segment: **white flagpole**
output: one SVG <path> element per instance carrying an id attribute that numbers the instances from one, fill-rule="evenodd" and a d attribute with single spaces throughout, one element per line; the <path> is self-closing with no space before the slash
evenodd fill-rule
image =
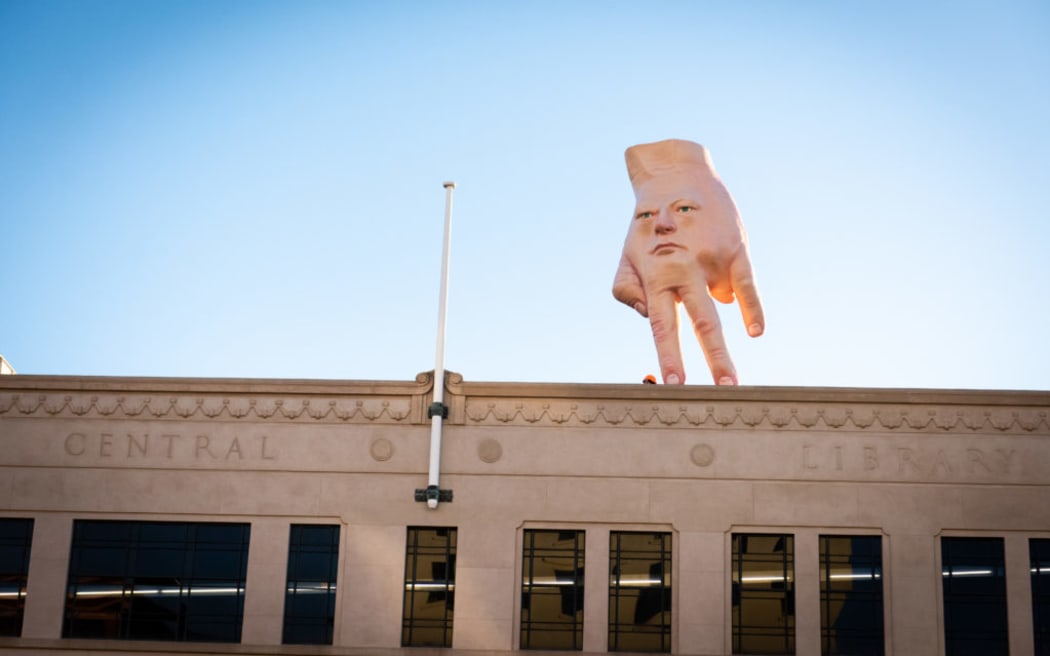
<path id="1" fill-rule="evenodd" d="M 450 181 L 443 184 L 446 191 L 443 249 L 438 318 L 436 352 L 433 387 L 434 391 L 430 414 L 432 421 L 430 439 L 430 451 L 428 485 L 426 492 L 426 500 L 428 508 L 435 509 L 438 505 L 440 493 L 439 481 L 442 438 L 442 421 L 447 411 L 443 403 L 444 379 L 444 358 L 450 250 L 452 200 L 455 183 Z"/>

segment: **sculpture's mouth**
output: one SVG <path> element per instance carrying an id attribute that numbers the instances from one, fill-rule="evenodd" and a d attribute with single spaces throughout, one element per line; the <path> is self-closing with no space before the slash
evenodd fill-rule
<path id="1" fill-rule="evenodd" d="M 684 249 L 684 246 L 673 242 L 661 242 L 651 249 L 650 253 L 655 255 L 656 254 L 660 254 L 662 252 L 669 252 L 675 249 Z"/>

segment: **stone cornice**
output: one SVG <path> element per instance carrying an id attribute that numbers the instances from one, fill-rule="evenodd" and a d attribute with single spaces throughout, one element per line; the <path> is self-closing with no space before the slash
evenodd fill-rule
<path id="1" fill-rule="evenodd" d="M 445 380 L 451 425 L 475 425 L 752 430 L 868 431 L 1050 435 L 1050 392 L 945 390 L 666 386 L 630 385 L 464 382 L 460 374 L 448 373 Z M 0 417 L 271 422 L 409 424 L 426 424 L 433 381 L 432 372 L 424 372 L 411 382 L 227 379 L 121 378 L 14 375 L 0 378 Z"/>
<path id="2" fill-rule="evenodd" d="M 575 385 L 500 383 L 465 383 L 452 379 L 447 386 L 462 403 L 453 417 L 466 424 L 640 428 L 678 427 L 683 428 L 736 429 L 865 431 L 1050 434 L 1050 393 L 1030 391 L 933 390 L 838 388 L 648 386 L 644 385 Z"/>
<path id="3" fill-rule="evenodd" d="M 1050 434 L 1050 426 L 1047 408 L 1027 408 L 992 406 L 903 406 L 898 404 L 784 403 L 725 401 L 632 403 L 622 401 L 582 402 L 557 399 L 534 401 L 482 398 L 466 399 L 464 414 L 468 424 L 548 425 L 553 426 L 604 426 L 624 428 L 680 427 L 684 428 L 861 431 L 1001 432 Z"/>
<path id="4" fill-rule="evenodd" d="M 413 381 L 337 380 L 297 379 L 129 377 L 35 375 L 15 375 L 0 377 L 0 392 L 125 392 L 166 394 L 175 393 L 195 394 L 200 393 L 223 393 L 237 395 L 265 394 L 296 395 L 374 395 L 385 394 L 408 395 L 426 393 L 432 389 L 433 371 L 419 373 Z"/>
<path id="5" fill-rule="evenodd" d="M 128 378 L 45 376 L 6 376 L 0 379 L 0 417 L 84 418 L 159 420 L 287 421 L 342 423 L 378 423 L 419 424 L 426 419 L 426 397 L 433 387 L 432 371 L 417 375 L 415 382 L 223 379 Z"/>

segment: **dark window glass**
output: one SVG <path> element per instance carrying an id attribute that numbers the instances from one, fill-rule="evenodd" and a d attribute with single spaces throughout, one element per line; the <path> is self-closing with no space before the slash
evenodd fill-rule
<path id="1" fill-rule="evenodd" d="M 882 562 L 881 536 L 820 536 L 821 586 L 820 590 L 822 650 L 823 656 L 882 656 L 884 652 Z"/>
<path id="2" fill-rule="evenodd" d="M 670 652 L 671 620 L 671 533 L 611 532 L 610 538 L 609 641 L 609 651 L 656 652 Z"/>
<path id="3" fill-rule="evenodd" d="M 228 524 L 156 522 L 90 521 L 77 520 L 74 524 L 63 632 L 63 637 L 180 641 L 240 642 L 250 526 L 246 524 Z"/>
<path id="4" fill-rule="evenodd" d="M 283 640 L 284 644 L 332 644 L 334 626 L 340 526 L 335 525 L 291 525 L 284 615 Z"/>
<path id="5" fill-rule="evenodd" d="M 585 533 L 581 531 L 524 530 L 520 647 L 524 649 L 582 650 Z"/>
<path id="6" fill-rule="evenodd" d="M 1008 652 L 1006 589 L 1004 565 L 1004 541 L 1000 538 L 945 538 L 941 539 L 945 645 L 945 656 L 1006 656 Z"/>
<path id="7" fill-rule="evenodd" d="M 451 647 L 452 641 L 455 580 L 456 545 L 457 532 L 455 528 L 409 527 L 407 534 L 402 635 L 402 646 L 426 646 Z"/>
<path id="8" fill-rule="evenodd" d="M 34 519 L 6 518 L 0 520 L 0 636 L 12 636 L 17 637 L 21 635 L 26 593 L 26 587 Z"/>
<path id="9" fill-rule="evenodd" d="M 758 654 L 776 654 L 795 653 L 795 624 L 793 570 L 793 536 L 780 534 L 732 534 L 732 599 L 733 653 Z"/>
<path id="10" fill-rule="evenodd" d="M 1033 611 L 1034 639 L 1034 653 L 1038 656 L 1050 656 L 1050 539 L 1033 539 L 1029 541 L 1030 553 L 1030 569 Z"/>

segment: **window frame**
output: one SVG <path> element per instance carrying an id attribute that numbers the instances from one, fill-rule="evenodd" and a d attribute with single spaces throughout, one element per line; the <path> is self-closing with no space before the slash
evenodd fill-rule
<path id="1" fill-rule="evenodd" d="M 766 531 L 747 532 L 734 530 L 730 535 L 730 569 L 729 576 L 731 588 L 729 616 L 731 631 L 732 654 L 794 654 L 797 647 L 797 619 L 795 611 L 795 534 Z M 772 625 L 748 624 L 744 621 L 744 599 L 771 601 L 780 601 L 784 621 L 782 631 Z M 744 572 L 744 562 L 780 564 L 780 578 L 772 574 L 769 581 L 757 580 L 752 583 L 769 582 L 769 590 L 745 590 Z M 762 558 L 744 559 L 746 549 L 742 548 L 751 538 L 777 539 L 770 554 L 778 552 L 776 545 L 783 539 L 780 558 Z M 744 643 L 747 638 L 767 637 L 775 640 L 782 637 L 783 646 L 776 649 L 757 650 L 753 647 L 745 647 Z M 773 586 L 778 580 L 782 582 L 782 592 L 777 592 Z"/>
<path id="2" fill-rule="evenodd" d="M 339 560 L 342 526 L 337 524 L 291 524 L 289 528 L 289 541 L 282 633 L 282 644 L 304 644 L 333 645 L 336 610 Z M 311 556 L 328 557 L 327 576 L 323 579 L 301 574 L 307 567 L 306 561 Z M 326 596 L 323 614 L 318 607 L 311 612 L 299 612 L 300 602 L 313 601 L 312 596 L 322 594 Z M 307 632 L 311 627 L 316 631 L 323 626 L 323 635 L 320 640 L 295 637 L 296 632 Z M 322 528 L 329 533 L 323 543 L 309 540 L 308 532 L 319 532 Z"/>
<path id="3" fill-rule="evenodd" d="M 251 524 L 247 522 L 219 522 L 74 519 L 66 583 L 67 596 L 63 609 L 62 638 L 141 640 L 161 642 L 201 642 L 240 643 L 243 625 Z M 236 540 L 220 538 L 222 531 L 238 535 Z M 209 609 L 224 608 L 223 613 L 205 612 Z M 150 628 L 164 626 L 164 633 Z"/>
<path id="4" fill-rule="evenodd" d="M 544 650 L 583 651 L 583 643 L 586 551 L 587 545 L 587 530 L 583 528 L 537 528 L 522 529 L 520 595 L 521 605 L 519 613 L 518 648 L 522 650 Z M 545 596 L 560 596 L 563 607 L 567 602 L 575 611 L 571 614 L 563 614 L 571 620 L 551 621 L 532 618 L 532 607 L 533 595 Z M 571 561 L 568 571 L 572 578 L 564 581 L 556 577 L 551 583 L 536 583 L 535 562 L 537 556 L 542 559 L 544 551 L 551 558 L 565 558 L 568 553 Z M 536 537 L 542 534 L 557 534 L 561 536 L 572 533 L 572 548 L 536 547 Z M 537 646 L 538 636 L 558 632 L 573 636 L 566 646 Z M 566 596 L 562 590 L 566 587 L 571 587 L 572 593 Z M 568 540 L 556 540 L 553 542 L 564 542 Z"/>
<path id="5" fill-rule="evenodd" d="M 1006 568 L 1006 539 L 1001 535 L 940 535 L 938 548 L 938 561 L 941 583 L 939 587 L 942 624 L 942 634 L 945 655 L 977 653 L 991 653 L 984 651 L 973 652 L 968 649 L 974 645 L 974 633 L 996 637 L 987 639 L 983 642 L 994 644 L 1006 654 L 1009 649 L 1009 617 Z M 976 559 L 966 562 L 956 562 L 948 557 L 952 546 L 961 547 L 968 542 L 972 546 L 979 542 L 998 543 L 999 557 L 997 561 L 981 563 Z M 963 615 L 966 607 L 983 601 L 985 606 L 991 604 L 997 606 L 997 620 L 1003 625 L 1000 631 L 976 631 L 972 618 L 959 620 L 958 615 Z M 954 567 L 976 567 L 992 566 L 991 576 L 998 579 L 998 591 L 993 594 L 965 590 L 967 586 L 971 586 L 969 569 L 958 573 L 954 572 Z M 989 614 L 981 612 L 980 616 L 984 622 L 989 622 Z M 964 627 L 970 630 L 961 630 L 956 627 Z"/>
<path id="6" fill-rule="evenodd" d="M 4 558 L 0 560 L 0 596 L 0 637 L 21 637 L 24 621 L 27 585 L 35 522 L 34 518 L 18 517 L 2 517 L 0 521 L 0 553 L 4 554 Z"/>
<path id="7" fill-rule="evenodd" d="M 670 653 L 671 649 L 673 618 L 672 611 L 673 533 L 669 531 L 609 531 L 608 652 L 609 651 L 627 651 L 661 653 Z M 623 540 L 627 536 L 648 536 L 659 539 L 659 546 L 656 552 L 660 580 L 655 586 L 651 577 L 657 575 L 650 566 L 648 585 L 636 586 L 626 586 L 622 584 L 623 562 L 630 560 L 644 560 L 638 557 L 625 559 L 621 556 L 625 553 L 638 555 L 653 554 L 646 551 L 623 549 Z M 632 588 L 638 591 L 636 604 L 641 604 L 647 593 L 650 599 L 655 598 L 660 609 L 656 614 L 662 617 L 656 631 L 632 631 L 623 627 L 638 626 L 638 606 L 635 611 L 634 623 L 620 622 L 620 599 L 634 596 Z M 621 632 L 628 636 L 632 633 L 657 635 L 659 643 L 656 649 L 621 648 Z"/>
<path id="8" fill-rule="evenodd" d="M 1050 652 L 1050 537 L 1032 537 L 1028 539 L 1029 567 L 1033 629 L 1033 652 L 1037 654 Z"/>
<path id="9" fill-rule="evenodd" d="M 458 541 L 458 527 L 409 526 L 406 531 L 405 564 L 402 600 L 401 647 L 427 647 L 450 648 L 453 641 L 456 556 Z M 416 617 L 415 611 L 417 595 L 427 595 L 428 603 L 444 602 L 440 620 L 432 620 Z M 418 571 L 422 555 L 443 555 L 445 566 L 443 576 L 432 570 L 429 576 L 421 578 Z M 447 539 L 442 547 L 421 547 L 419 539 L 423 531 L 433 531 L 437 537 L 444 530 Z M 440 629 L 442 638 L 440 644 L 420 639 L 414 633 L 429 630 Z"/>
<path id="10" fill-rule="evenodd" d="M 830 534 L 820 533 L 818 537 L 818 559 L 820 570 L 820 612 L 821 652 L 822 656 L 838 656 L 841 652 L 855 656 L 880 656 L 885 654 L 886 634 L 885 614 L 886 592 L 883 561 L 883 538 L 882 534 L 838 533 Z M 833 581 L 832 567 L 836 564 L 829 556 L 831 551 L 827 548 L 831 540 L 856 540 L 861 539 L 870 541 L 878 547 L 867 562 L 856 563 L 851 559 L 846 564 L 852 568 L 856 565 L 868 565 L 870 574 L 870 580 L 877 581 L 876 590 L 868 591 L 850 591 L 852 599 L 848 597 L 846 592 L 833 590 Z M 870 631 L 856 631 L 855 636 L 862 639 L 877 634 L 877 640 L 863 651 L 850 650 L 843 652 L 832 648 L 831 641 L 838 637 L 834 628 L 830 626 L 830 605 L 836 601 L 842 601 L 843 606 L 851 601 L 868 601 L 878 609 L 877 628 Z"/>

